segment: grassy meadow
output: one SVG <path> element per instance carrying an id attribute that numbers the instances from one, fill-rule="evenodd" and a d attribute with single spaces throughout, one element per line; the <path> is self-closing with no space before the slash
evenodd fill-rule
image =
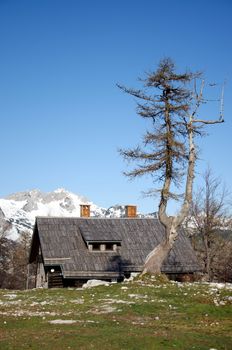
<path id="1" fill-rule="evenodd" d="M 173 349 L 232 350 L 232 285 L 168 282 L 161 278 L 144 277 L 144 279 L 120 284 L 113 284 L 86 289 L 42 289 L 23 291 L 0 290 L 0 350 L 21 349 L 43 349 L 47 350 L 70 349 L 112 349 L 147 349 Z"/>

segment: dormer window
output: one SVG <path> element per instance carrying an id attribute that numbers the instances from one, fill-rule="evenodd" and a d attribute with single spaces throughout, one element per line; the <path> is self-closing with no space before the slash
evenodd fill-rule
<path id="1" fill-rule="evenodd" d="M 107 221 L 102 220 L 100 226 L 98 219 L 92 219 L 83 221 L 79 228 L 81 232 L 82 236 L 87 248 L 90 252 L 107 253 L 118 253 L 121 246 L 122 241 L 121 237 L 121 233 L 116 230 L 114 225 L 109 225 Z M 97 225 L 93 225 L 94 222 Z"/>
<path id="2" fill-rule="evenodd" d="M 119 246 L 121 245 L 120 242 L 88 242 L 87 246 L 89 251 L 96 252 L 117 252 Z"/>

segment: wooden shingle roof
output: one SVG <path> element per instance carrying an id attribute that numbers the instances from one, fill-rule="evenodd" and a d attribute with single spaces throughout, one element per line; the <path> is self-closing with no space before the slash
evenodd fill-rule
<path id="1" fill-rule="evenodd" d="M 164 239 L 164 229 L 157 219 L 123 218 L 105 219 L 107 218 L 69 218 L 37 217 L 35 225 L 30 256 L 30 263 L 34 260 L 40 245 L 45 266 L 61 265 L 63 276 L 68 278 L 82 276 L 88 277 L 117 276 L 123 271 L 141 271 L 146 257 L 150 251 Z M 187 273 L 200 270 L 195 254 L 187 237 L 181 232 L 178 237 L 173 248 L 168 257 L 163 264 L 162 271 L 166 273 Z M 118 252 L 114 251 L 103 252 L 89 251 L 87 246 L 88 242 L 120 242 L 120 247 Z"/>

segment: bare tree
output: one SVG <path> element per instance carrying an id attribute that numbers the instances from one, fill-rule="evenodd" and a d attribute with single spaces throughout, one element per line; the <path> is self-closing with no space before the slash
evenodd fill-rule
<path id="1" fill-rule="evenodd" d="M 7 287 L 9 272 L 10 268 L 12 267 L 11 264 L 12 251 L 14 244 L 8 237 L 7 233 L 9 228 L 10 228 L 10 223 L 9 223 L 5 221 L 1 220 L 0 235 L 0 288 L 5 288 Z"/>
<path id="2" fill-rule="evenodd" d="M 231 219 L 229 215 L 228 206 L 230 194 L 226 187 L 221 185 L 223 184 L 219 178 L 214 177 L 210 168 L 208 168 L 203 176 L 203 186 L 194 194 L 190 214 L 191 222 L 191 226 L 194 230 L 192 240 L 195 241 L 195 248 L 203 263 L 204 271 L 208 280 L 214 279 L 220 270 L 224 278 L 229 262 L 229 254 L 232 259 L 231 244 L 227 239 L 223 239 L 223 232 L 231 230 Z M 216 277 L 220 279 L 220 275 Z M 220 269 L 217 266 L 221 265 Z"/>
<path id="3" fill-rule="evenodd" d="M 31 239 L 31 234 L 26 231 L 21 233 L 17 241 L 13 241 L 7 238 L 6 230 L 0 233 L 0 288 L 17 289 L 25 289 L 27 284 L 27 267 L 29 251 Z"/>
<path id="4" fill-rule="evenodd" d="M 27 283 L 27 273 L 28 259 L 31 241 L 31 233 L 28 231 L 25 231 L 21 232 L 17 241 L 12 256 L 12 267 L 13 265 L 12 275 L 11 288 L 18 289 L 26 289 Z"/>
<path id="5" fill-rule="evenodd" d="M 124 173 L 131 178 L 139 177 L 146 174 L 150 174 L 156 183 L 161 185 L 158 189 L 160 196 L 158 215 L 160 222 L 164 226 L 166 235 L 165 240 L 152 250 L 146 259 L 143 272 L 160 273 L 162 264 L 169 252 L 178 236 L 178 230 L 181 225 L 188 214 L 192 199 L 193 182 L 197 155 L 195 141 L 195 135 L 203 135 L 203 126 L 207 124 L 214 124 L 223 122 L 222 112 L 218 120 L 207 120 L 198 117 L 199 108 L 205 101 L 203 97 L 204 83 L 200 73 L 185 72 L 181 74 L 176 73 L 174 64 L 170 58 L 160 61 L 158 68 L 155 72 L 149 72 L 143 82 L 144 86 L 142 90 L 133 89 L 118 85 L 119 88 L 138 99 L 137 108 L 137 112 L 141 117 L 151 120 L 152 124 L 151 130 L 147 131 L 143 138 L 143 147 L 139 146 L 133 149 L 121 150 L 119 151 L 126 160 L 132 160 L 139 163 L 131 172 Z M 168 216 L 167 211 L 168 200 L 180 197 L 172 189 L 178 188 L 184 179 L 185 173 L 185 189 L 180 210 L 176 216 Z M 197 79 L 201 80 L 200 90 L 197 89 Z M 222 96 L 221 111 L 223 110 L 223 98 Z"/>

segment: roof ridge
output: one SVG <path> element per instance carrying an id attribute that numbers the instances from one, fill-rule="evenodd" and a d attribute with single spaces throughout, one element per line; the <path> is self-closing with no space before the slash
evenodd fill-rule
<path id="1" fill-rule="evenodd" d="M 158 220 L 158 218 L 144 217 L 129 217 L 131 218 L 125 217 L 118 217 L 120 218 L 114 217 L 109 218 L 107 217 L 81 217 L 63 216 L 65 217 L 57 216 L 36 216 L 36 219 L 44 218 L 49 219 L 76 219 L 93 220 L 126 220 L 124 219 L 131 220 Z"/>

